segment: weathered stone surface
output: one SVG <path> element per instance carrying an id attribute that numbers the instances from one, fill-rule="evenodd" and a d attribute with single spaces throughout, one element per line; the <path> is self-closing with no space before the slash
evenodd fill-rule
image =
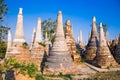
<path id="1" fill-rule="evenodd" d="M 102 28 L 102 23 L 100 23 L 100 31 L 99 44 L 97 52 L 97 55 L 95 60 L 98 62 L 96 63 L 97 65 L 98 66 L 102 68 L 113 67 L 111 66 L 116 66 L 117 64 L 110 51 L 107 45 L 106 40 L 104 35 L 103 26 Z"/>
<path id="2" fill-rule="evenodd" d="M 36 30 L 35 38 L 34 47 L 39 47 L 39 43 L 42 42 L 42 38 L 41 29 L 41 20 L 42 19 L 38 18 L 38 22 Z"/>
<path id="3" fill-rule="evenodd" d="M 33 29 L 33 30 L 31 42 L 29 50 L 31 50 L 33 48 L 35 40 L 36 32 L 36 28 Z"/>
<path id="4" fill-rule="evenodd" d="M 79 57 L 75 57 L 77 55 L 76 51 L 76 47 L 75 40 L 74 40 L 72 27 L 69 19 L 68 21 L 67 19 L 66 24 L 66 31 L 65 38 L 66 36 L 66 41 L 68 48 L 70 54 L 73 59 L 76 60 L 74 59 Z M 79 56 L 80 59 L 80 54 Z"/>
<path id="5" fill-rule="evenodd" d="M 55 43 L 54 41 L 53 46 L 50 52 L 50 55 L 47 59 L 47 63 L 46 61 L 45 66 L 48 66 L 48 69 L 52 69 L 50 68 L 54 69 L 52 70 L 59 69 L 62 67 L 64 68 L 68 68 L 72 67 L 72 63 L 73 65 L 72 60 L 69 53 L 67 45 L 65 41 L 64 33 L 63 29 L 62 16 L 62 12 L 60 11 L 59 10 L 58 15 L 57 22 L 58 20 L 57 25 L 55 37 Z"/>
<path id="6" fill-rule="evenodd" d="M 82 32 L 81 29 L 78 37 L 78 43 L 80 46 L 80 47 L 84 49 L 85 48 L 83 43 L 82 36 Z"/>
<path id="7" fill-rule="evenodd" d="M 118 39 L 114 39 L 113 41 L 112 39 L 112 42 L 110 46 L 109 45 L 111 53 L 115 58 L 115 51 L 118 45 L 119 40 Z"/>
<path id="8" fill-rule="evenodd" d="M 42 63 L 44 56 L 44 51 L 45 51 L 43 46 L 39 45 L 39 47 L 35 47 L 31 49 L 30 54 L 30 61 L 38 65 L 39 67 L 39 71 L 40 69 L 40 67 Z"/>
<path id="9" fill-rule="evenodd" d="M 29 50 L 22 47 L 11 47 L 7 53 L 5 54 L 7 54 L 6 57 L 7 58 L 13 57 L 14 58 L 21 62 L 25 61 L 29 62 L 30 60 L 30 54 Z"/>
<path id="10" fill-rule="evenodd" d="M 22 11 L 22 7 L 21 9 L 20 7 L 18 17 L 17 21 L 15 34 L 13 42 L 13 45 L 16 46 L 23 45 L 21 44 L 25 42 L 24 35 L 23 21 Z"/>
<path id="11" fill-rule="evenodd" d="M 115 55 L 114 53 L 116 61 L 120 64 L 120 33 L 119 36 L 119 42 L 115 51 Z"/>
<path id="12" fill-rule="evenodd" d="M 88 42 L 85 56 L 87 61 L 92 60 L 94 59 L 96 55 L 96 51 L 98 46 L 98 35 L 96 27 L 96 19 L 94 15 L 92 23 L 92 29 L 90 38 Z"/>

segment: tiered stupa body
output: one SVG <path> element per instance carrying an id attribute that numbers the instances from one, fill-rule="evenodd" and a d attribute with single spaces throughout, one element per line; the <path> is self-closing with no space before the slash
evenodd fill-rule
<path id="1" fill-rule="evenodd" d="M 67 43 L 66 45 L 64 34 L 63 28 L 62 17 L 62 13 L 63 12 L 59 11 L 57 21 L 57 25 L 55 37 L 55 41 L 54 41 L 52 49 L 51 49 L 49 57 L 47 59 L 46 66 L 48 66 L 48 68 L 56 69 L 65 68 L 70 68 L 72 65 L 72 60 L 68 50 Z"/>
<path id="2" fill-rule="evenodd" d="M 114 53 L 116 61 L 120 64 L 120 33 L 119 36 L 119 42 L 116 49 L 115 54 Z"/>
<path id="3" fill-rule="evenodd" d="M 95 60 L 97 60 L 97 66 L 103 68 L 107 68 L 108 67 L 117 65 L 117 64 L 109 49 L 108 47 L 104 33 L 102 25 L 102 23 L 100 23 L 100 33 L 99 40 L 99 44 L 97 52 L 97 55 Z"/>
<path id="4" fill-rule="evenodd" d="M 92 29 L 90 38 L 88 42 L 87 48 L 85 56 L 87 61 L 93 60 L 94 59 L 96 55 L 96 51 L 98 46 L 98 35 L 96 27 L 96 19 L 97 18 L 93 17 L 92 24 Z"/>
<path id="5" fill-rule="evenodd" d="M 24 35 L 23 21 L 22 8 L 20 8 L 19 11 L 18 17 L 17 21 L 15 34 L 13 42 L 14 47 L 15 46 L 20 46 L 25 42 Z"/>

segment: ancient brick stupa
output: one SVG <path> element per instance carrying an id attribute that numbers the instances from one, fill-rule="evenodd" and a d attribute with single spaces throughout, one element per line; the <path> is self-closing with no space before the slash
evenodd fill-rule
<path id="1" fill-rule="evenodd" d="M 69 19 L 68 21 L 67 19 L 66 24 L 66 34 L 65 34 L 67 45 L 69 50 L 69 54 L 70 53 L 72 58 L 75 60 L 75 58 L 79 58 L 80 56 L 81 55 L 77 55 L 76 52 L 76 47 L 75 40 L 74 40 L 72 27 Z"/>
<path id="2" fill-rule="evenodd" d="M 92 60 L 94 59 L 96 55 L 96 51 L 98 46 L 98 35 L 96 27 L 96 20 L 95 15 L 92 20 L 92 29 L 90 38 L 88 42 L 85 56 L 87 61 Z"/>
<path id="3" fill-rule="evenodd" d="M 100 33 L 99 40 L 99 44 L 97 52 L 96 60 L 97 62 L 97 66 L 103 68 L 105 68 L 117 65 L 117 64 L 109 49 L 106 41 L 103 29 L 102 24 L 101 22 L 100 25 Z"/>
<path id="4" fill-rule="evenodd" d="M 116 61 L 120 64 L 120 33 L 119 35 L 119 41 L 116 49 L 114 54 L 115 56 Z"/>
<path id="5" fill-rule="evenodd" d="M 12 43 L 12 38 L 11 33 L 12 32 L 8 31 L 8 39 L 7 50 L 5 58 L 8 58 L 13 57 L 20 61 L 25 61 L 23 60 L 29 61 L 30 59 L 29 52 L 30 51 L 25 48 L 27 46 L 23 46 L 24 41 L 25 43 L 24 34 L 23 19 L 22 12 L 22 8 L 20 8 L 19 11 L 17 22 L 16 27 L 15 34 L 13 42 Z"/>
<path id="6" fill-rule="evenodd" d="M 19 8 L 19 12 L 17 21 L 15 34 L 13 42 L 14 47 L 15 46 L 20 46 L 25 42 L 24 35 L 23 21 L 22 8 Z"/>
<path id="7" fill-rule="evenodd" d="M 31 62 L 33 62 L 39 65 L 40 65 L 44 54 L 44 47 L 40 44 L 42 41 L 41 27 L 41 20 L 42 19 L 38 18 L 37 27 L 33 29 L 32 37 L 30 49 Z"/>
<path id="8" fill-rule="evenodd" d="M 78 37 L 78 43 L 80 47 L 80 48 L 85 49 L 85 47 L 83 43 L 82 36 L 82 32 L 81 29 Z"/>
<path id="9" fill-rule="evenodd" d="M 55 40 L 53 44 L 53 46 L 50 52 L 50 56 L 47 58 L 47 62 L 44 64 L 49 67 L 47 68 L 50 69 L 51 69 L 51 68 L 55 70 L 56 69 L 66 68 L 70 68 L 71 67 L 73 63 L 72 64 L 72 59 L 69 53 L 67 45 L 65 40 L 63 27 L 62 18 L 62 12 L 60 11 L 58 12 L 57 25 L 55 37 Z"/>
<path id="10" fill-rule="evenodd" d="M 36 32 L 36 28 L 34 28 L 32 34 L 31 42 L 29 50 L 31 50 L 33 48 L 35 40 Z"/>
<path id="11" fill-rule="evenodd" d="M 42 38 L 41 29 L 41 19 L 39 17 L 38 20 L 36 31 L 34 44 L 34 47 L 38 47 L 40 42 L 42 42 Z"/>

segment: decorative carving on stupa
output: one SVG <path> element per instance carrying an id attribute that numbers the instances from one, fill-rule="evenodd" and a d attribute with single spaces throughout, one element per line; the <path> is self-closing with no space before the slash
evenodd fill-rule
<path id="1" fill-rule="evenodd" d="M 95 58 L 98 45 L 98 34 L 96 26 L 96 20 L 95 15 L 92 20 L 92 28 L 90 38 L 88 42 L 86 52 L 85 57 L 87 61 L 93 60 Z"/>
<path id="2" fill-rule="evenodd" d="M 74 61 L 76 58 L 80 58 L 80 57 L 79 53 L 78 56 L 76 52 L 77 48 L 76 50 L 76 44 L 73 36 L 73 32 L 72 27 L 69 19 L 68 21 L 67 19 L 66 24 L 66 34 L 65 34 L 67 46 L 68 46 L 69 52 L 71 55 L 71 56 L 73 59 Z"/>
<path id="3" fill-rule="evenodd" d="M 99 44 L 97 52 L 97 55 L 95 59 L 97 62 L 96 63 L 98 67 L 102 68 L 106 68 L 114 66 L 118 65 L 117 64 L 115 60 L 108 47 L 104 33 L 102 25 L 102 23 L 100 23 L 100 31 L 99 40 Z"/>
<path id="4" fill-rule="evenodd" d="M 15 46 L 21 46 L 25 41 L 24 37 L 24 33 L 23 20 L 22 10 L 24 9 L 20 8 L 19 9 L 19 14 L 18 15 L 16 27 L 15 34 L 13 42 L 14 47 Z"/>
<path id="5" fill-rule="evenodd" d="M 72 67 L 73 63 L 72 64 L 72 59 L 69 53 L 67 45 L 65 40 L 63 27 L 62 18 L 62 13 L 60 10 L 58 13 L 57 21 L 57 25 L 55 37 L 55 41 L 54 41 L 52 49 L 50 50 L 50 54 L 48 58 L 47 57 L 47 62 L 44 64 L 49 67 L 47 68 L 50 69 L 51 69 L 51 68 L 55 70 L 56 69 L 66 68 L 65 69 Z"/>

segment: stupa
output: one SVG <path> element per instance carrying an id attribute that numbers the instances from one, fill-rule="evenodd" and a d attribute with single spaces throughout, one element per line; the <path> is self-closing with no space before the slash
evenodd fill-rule
<path id="1" fill-rule="evenodd" d="M 109 49 L 108 47 L 104 33 L 102 25 L 102 23 L 100 23 L 100 33 L 99 40 L 99 44 L 97 52 L 97 55 L 95 60 L 98 62 L 96 63 L 98 67 L 104 68 L 111 67 L 117 65 L 117 64 Z"/>
<path id="2" fill-rule="evenodd" d="M 96 27 L 96 20 L 95 15 L 92 20 L 92 29 L 89 41 L 88 42 L 85 56 L 86 60 L 86 61 L 90 61 L 94 59 L 95 58 L 98 45 L 98 33 Z"/>
<path id="3" fill-rule="evenodd" d="M 49 67 L 47 68 L 50 69 L 51 69 L 51 68 L 55 70 L 55 69 L 68 68 L 72 67 L 73 63 L 72 64 L 72 59 L 69 53 L 67 45 L 65 40 L 63 27 L 62 18 L 62 12 L 60 11 L 58 12 L 57 25 L 55 37 L 55 41 L 54 41 L 52 49 L 51 49 L 49 57 L 47 58 L 47 62 L 44 64 Z"/>
<path id="4" fill-rule="evenodd" d="M 19 14 L 18 15 L 16 27 L 15 34 L 13 42 L 14 47 L 15 46 L 20 46 L 25 42 L 24 35 L 23 21 L 23 19 L 22 10 L 24 9 L 20 8 L 19 9 Z"/>

